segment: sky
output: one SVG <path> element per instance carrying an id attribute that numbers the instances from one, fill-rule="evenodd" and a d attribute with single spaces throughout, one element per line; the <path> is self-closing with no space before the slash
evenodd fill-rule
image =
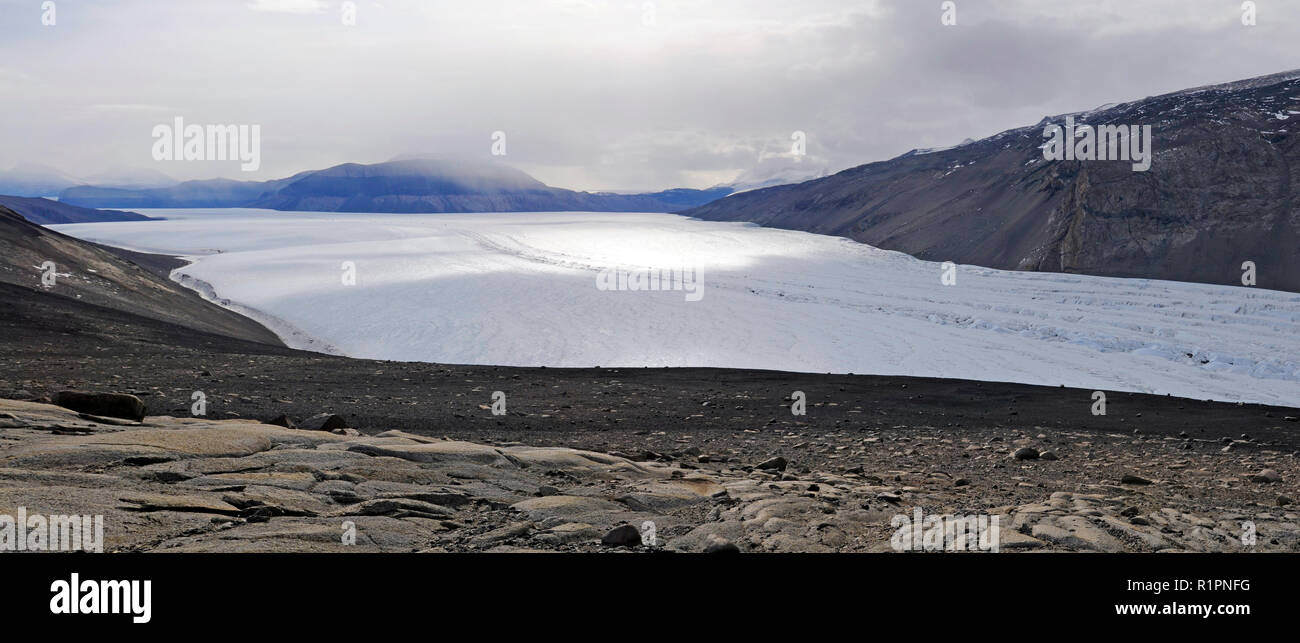
<path id="1" fill-rule="evenodd" d="M 1300 68 L 1300 0 L 1255 0 L 1255 26 L 1243 26 L 1240 0 L 954 0 L 956 24 L 946 25 L 940 0 L 357 0 L 351 3 L 327 0 L 53 0 L 53 24 L 47 26 L 50 0 L 0 0 L 0 169 L 40 164 L 80 177 L 109 173 L 162 172 L 174 178 L 271 179 L 346 162 L 374 163 L 405 156 L 504 161 L 549 184 L 573 189 L 630 191 L 718 185 L 755 171 L 841 169 L 1036 123 L 1044 117 L 1199 86 Z M 235 161 L 155 161 L 152 129 L 179 116 L 189 124 L 260 125 L 261 167 L 248 173 Z M 492 157 L 495 132 L 505 133 L 505 157 Z M 806 140 L 806 156 L 791 154 L 796 131 Z"/>

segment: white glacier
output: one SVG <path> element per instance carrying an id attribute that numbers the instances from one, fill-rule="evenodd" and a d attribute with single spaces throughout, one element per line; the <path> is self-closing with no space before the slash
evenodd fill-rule
<path id="1" fill-rule="evenodd" d="M 169 220 L 50 226 L 68 235 L 133 249 L 186 256 L 196 261 L 172 276 L 267 324 L 290 345 L 366 358 L 472 364 L 569 366 L 706 366 L 820 372 L 932 376 L 1170 394 L 1194 398 L 1300 406 L 1300 295 L 1263 289 L 959 267 L 955 286 L 940 284 L 941 265 L 834 237 L 764 228 L 749 224 L 704 222 L 669 214 L 547 213 L 402 215 L 297 213 L 234 209 L 143 211 Z M 604 268 L 699 268 L 704 298 L 688 302 L 681 291 L 623 292 L 597 289 L 597 274 Z M 342 285 L 342 263 L 356 263 L 356 286 Z"/>

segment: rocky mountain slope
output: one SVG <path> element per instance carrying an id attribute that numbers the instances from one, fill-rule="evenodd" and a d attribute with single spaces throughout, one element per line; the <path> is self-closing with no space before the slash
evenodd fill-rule
<path id="1" fill-rule="evenodd" d="M 75 206 L 43 198 L 32 198 L 0 195 L 0 206 L 6 207 L 19 214 L 29 221 L 41 225 L 117 221 L 136 221 L 149 220 L 149 217 L 137 213 L 112 210 L 100 210 Z"/>
<path id="2" fill-rule="evenodd" d="M 60 201 L 90 207 L 176 208 L 185 207 L 251 207 L 293 211 L 415 213 L 472 212 L 567 211 L 662 212 L 697 206 L 727 195 L 733 190 L 724 187 L 705 190 L 680 189 L 644 194 L 589 193 L 550 187 L 521 171 L 503 164 L 454 162 L 424 159 L 407 159 L 371 165 L 346 164 L 268 182 L 243 182 L 226 180 L 190 181 L 166 188 L 138 190 L 81 186 L 62 191 Z"/>
<path id="3" fill-rule="evenodd" d="M 184 262 L 160 262 L 163 258 L 102 247 L 68 237 L 29 222 L 14 211 L 0 205 L 0 288 L 6 300 L 5 332 L 17 338 L 57 325 L 63 316 L 83 317 L 81 327 L 96 328 L 96 332 L 111 333 L 112 319 L 127 318 L 147 327 L 167 326 L 172 333 L 210 335 L 275 346 L 283 346 L 274 334 L 255 322 L 214 305 L 168 279 L 166 272 Z M 42 280 L 47 273 L 53 275 L 53 284 Z M 100 318 L 101 324 L 84 322 Z"/>
<path id="4" fill-rule="evenodd" d="M 707 220 L 756 222 L 762 225 L 836 235 L 927 259 L 1002 268 L 1241 285 L 1242 262 L 1255 261 L 1259 287 L 1300 292 L 1300 205 L 1293 194 L 1300 183 L 1300 137 L 1293 131 L 1300 122 L 1300 70 L 1281 74 L 1147 98 L 1072 115 L 1080 125 L 1152 125 L 1154 156 L 1150 170 L 1136 173 L 1128 161 L 1047 161 L 1042 150 L 1045 125 L 1064 125 L 1065 115 L 945 150 L 914 151 L 892 160 L 867 164 L 809 182 L 742 193 L 682 213 Z"/>

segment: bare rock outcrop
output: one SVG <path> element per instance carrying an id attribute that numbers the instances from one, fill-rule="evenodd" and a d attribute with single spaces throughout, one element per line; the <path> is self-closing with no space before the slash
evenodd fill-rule
<path id="1" fill-rule="evenodd" d="M 900 524 L 921 513 L 933 516 L 979 514 L 1000 524 L 996 551 L 1294 551 L 1300 548 L 1300 518 L 1278 497 L 1295 493 L 1300 471 L 1294 456 L 1247 447 L 1224 453 L 1213 440 L 1190 456 L 1177 440 L 1070 434 L 994 441 L 977 436 L 935 437 L 920 431 L 889 438 L 831 434 L 790 450 L 802 453 L 825 448 L 840 463 L 811 470 L 792 455 L 783 471 L 766 461 L 698 463 L 666 456 L 645 462 L 582 449 L 457 441 L 393 431 L 370 435 L 343 435 L 236 420 L 153 416 L 127 427 L 53 405 L 0 399 L 0 549 L 13 544 L 1 517 L 25 514 L 102 516 L 104 551 L 318 552 L 503 551 L 882 552 L 899 549 Z M 1017 460 L 1011 451 L 1050 440 L 1061 460 Z M 1150 484 L 1120 484 L 1119 470 L 1141 468 Z M 771 436 L 770 443 L 780 447 L 784 436 Z M 957 472 L 968 484 L 952 483 Z"/>

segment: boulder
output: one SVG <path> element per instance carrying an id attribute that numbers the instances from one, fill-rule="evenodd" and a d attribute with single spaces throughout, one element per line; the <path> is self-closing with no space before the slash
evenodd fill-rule
<path id="1" fill-rule="evenodd" d="M 349 428 L 346 420 L 341 416 L 333 414 L 323 413 L 311 417 L 303 421 L 299 428 L 306 430 L 327 431 L 331 431 L 338 429 Z"/>
<path id="2" fill-rule="evenodd" d="M 1032 460 L 1039 459 L 1040 455 L 1039 451 L 1031 447 L 1023 447 L 1016 450 L 1013 454 L 1014 459 L 1019 460 Z"/>
<path id="3" fill-rule="evenodd" d="M 736 544 L 717 534 L 712 534 L 707 538 L 704 553 L 741 553 L 739 548 Z"/>
<path id="4" fill-rule="evenodd" d="M 622 525 L 611 530 L 602 537 L 601 541 L 602 545 L 611 546 L 635 547 L 642 544 L 641 535 L 638 529 L 631 525 Z"/>
<path id="5" fill-rule="evenodd" d="M 144 403 L 137 397 L 129 394 L 80 392 L 76 391 L 63 391 L 55 394 L 53 400 L 54 404 L 81 413 L 139 421 L 144 419 L 146 411 Z"/>

